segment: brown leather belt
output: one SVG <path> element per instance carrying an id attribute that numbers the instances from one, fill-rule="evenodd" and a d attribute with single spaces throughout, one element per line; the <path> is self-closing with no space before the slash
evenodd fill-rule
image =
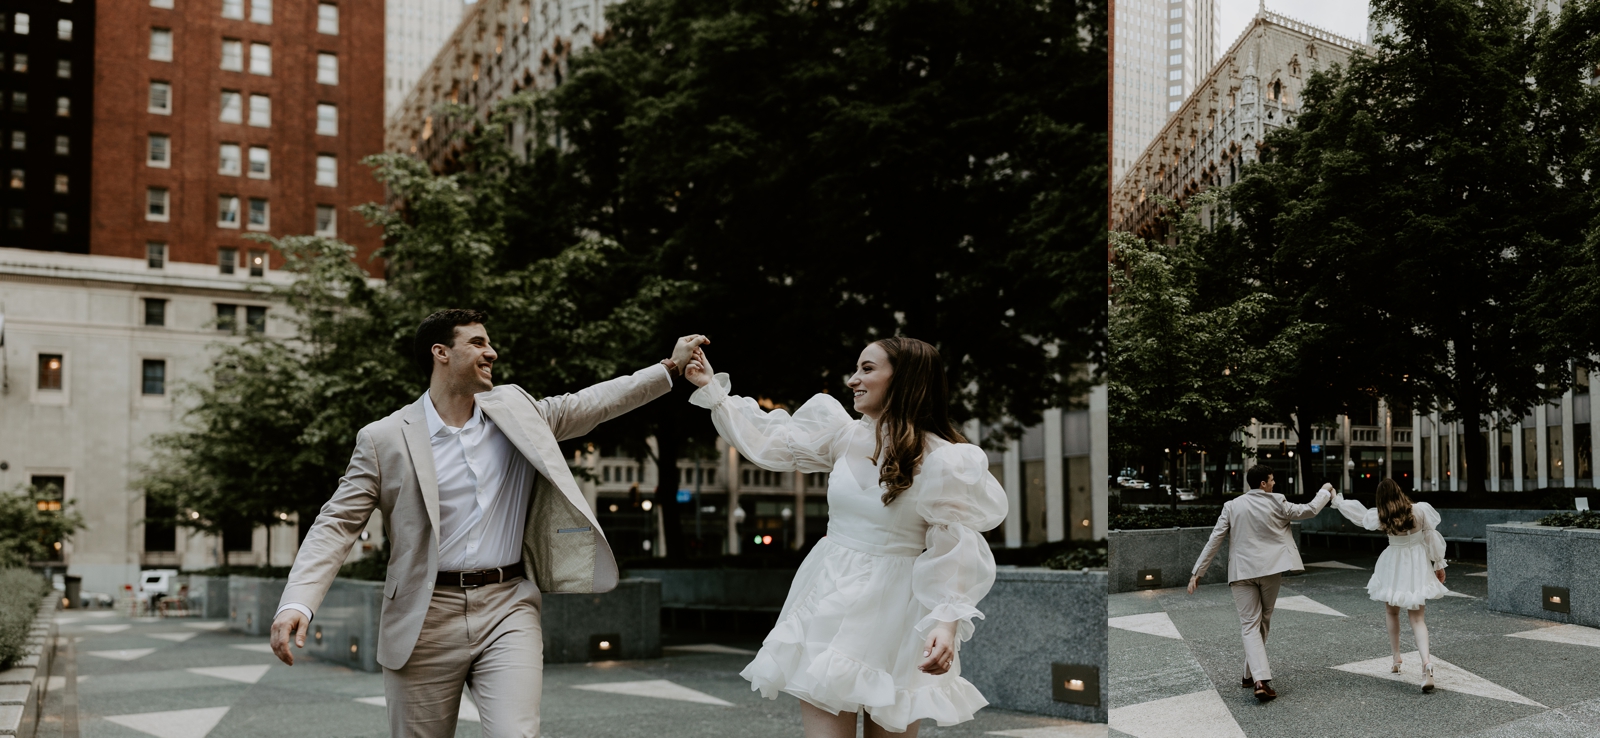
<path id="1" fill-rule="evenodd" d="M 523 578 L 521 571 L 513 568 L 501 567 L 492 569 L 464 571 L 442 571 L 438 573 L 436 582 L 438 586 L 447 586 L 468 588 L 513 581 Z"/>

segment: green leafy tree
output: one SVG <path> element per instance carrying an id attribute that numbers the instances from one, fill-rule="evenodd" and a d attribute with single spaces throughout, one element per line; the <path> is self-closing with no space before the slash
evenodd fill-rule
<path id="1" fill-rule="evenodd" d="M 44 510 L 36 501 L 40 492 L 27 485 L 11 492 L 0 492 L 0 569 L 25 566 L 30 562 L 50 560 L 57 551 L 56 546 L 84 527 L 84 520 L 68 500 L 61 510 Z M 59 491 L 50 496 L 59 499 Z"/>

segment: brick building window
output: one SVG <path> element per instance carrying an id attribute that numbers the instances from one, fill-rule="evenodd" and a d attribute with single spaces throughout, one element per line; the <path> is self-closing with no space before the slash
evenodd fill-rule
<path id="1" fill-rule="evenodd" d="M 57 135 L 55 139 L 55 153 L 59 156 L 68 156 L 70 153 L 70 140 L 68 136 L 64 135 Z"/>
<path id="2" fill-rule="evenodd" d="M 71 79 L 72 75 L 72 69 L 71 60 L 65 59 L 58 60 L 56 76 L 61 79 Z"/>
<path id="3" fill-rule="evenodd" d="M 68 232 L 69 224 L 68 215 L 64 212 L 53 212 L 52 229 L 54 233 L 60 234 L 64 234 Z"/>
<path id="4" fill-rule="evenodd" d="M 69 194 L 69 178 L 67 174 L 55 174 L 54 187 L 55 194 Z"/>
<path id="5" fill-rule="evenodd" d="M 172 111 L 171 85 L 167 82 L 151 81 L 149 89 L 148 102 L 148 112 L 163 115 L 170 115 Z"/>
<path id="6" fill-rule="evenodd" d="M 248 204 L 248 229 L 266 231 L 270 226 L 270 218 L 268 201 L 264 198 L 250 198 Z"/>
<path id="7" fill-rule="evenodd" d="M 142 364 L 142 395 L 165 395 L 166 361 L 158 359 L 143 359 Z"/>
<path id="8" fill-rule="evenodd" d="M 147 242 L 146 247 L 147 259 L 148 268 L 163 269 L 166 262 L 167 250 L 167 244 L 159 242 Z"/>
<path id="9" fill-rule="evenodd" d="M 337 160 L 335 156 L 329 155 L 317 155 L 316 164 L 315 184 L 332 187 L 337 185 Z"/>
<path id="10" fill-rule="evenodd" d="M 251 22 L 262 24 L 272 24 L 272 4 L 271 0 L 252 0 L 250 18 Z"/>
<path id="11" fill-rule="evenodd" d="M 270 127 L 270 119 L 271 109 L 269 96 L 252 94 L 249 100 L 249 116 L 248 125 L 255 127 Z"/>
<path id="12" fill-rule="evenodd" d="M 8 185 L 10 189 L 19 190 L 25 189 L 25 183 L 26 175 L 24 169 L 14 168 L 9 171 Z"/>
<path id="13" fill-rule="evenodd" d="M 243 42 L 237 39 L 224 38 L 222 41 L 220 69 L 227 71 L 243 71 Z"/>
<path id="14" fill-rule="evenodd" d="M 233 176 L 238 176 L 241 172 L 241 148 L 238 144 L 224 143 L 219 146 L 219 174 Z"/>
<path id="15" fill-rule="evenodd" d="M 315 228 L 314 235 L 321 236 L 336 236 L 336 212 L 333 205 L 317 205 L 315 212 Z"/>
<path id="16" fill-rule="evenodd" d="M 234 274 L 237 262 L 237 249 L 229 247 L 221 247 L 218 251 L 218 258 L 219 274 L 230 275 Z M 221 305 L 219 305 L 219 319 L 222 314 Z"/>
<path id="17" fill-rule="evenodd" d="M 244 0 L 222 0 L 222 7 L 221 14 L 223 18 L 234 19 L 244 19 Z"/>
<path id="18" fill-rule="evenodd" d="M 256 179 L 268 179 L 270 175 L 270 153 L 266 147 L 253 147 L 249 147 L 248 154 L 249 164 L 248 177 Z"/>
<path id="19" fill-rule="evenodd" d="M 173 57 L 173 39 L 171 30 L 163 28 L 152 28 L 150 32 L 150 43 L 149 58 L 153 60 L 171 62 Z"/>
<path id="20" fill-rule="evenodd" d="M 332 104 L 318 103 L 317 108 L 316 134 L 320 135 L 333 136 L 337 135 L 337 107 Z"/>
<path id="21" fill-rule="evenodd" d="M 219 331 L 231 332 L 237 329 L 237 315 L 238 305 L 216 303 L 217 326 Z M 225 273 L 232 274 L 232 268 L 230 263 Z M 231 252 L 232 248 L 226 250 Z"/>
<path id="22" fill-rule="evenodd" d="M 330 35 L 337 35 L 339 31 L 339 20 L 338 5 L 331 3 L 318 3 L 318 14 L 317 29 L 318 33 Z"/>
<path id="23" fill-rule="evenodd" d="M 26 132 L 22 131 L 13 131 L 11 135 L 11 149 L 17 151 L 26 151 Z"/>
<path id="24" fill-rule="evenodd" d="M 151 7 L 166 9 L 174 9 L 174 0 L 150 0 Z"/>
<path id="25" fill-rule="evenodd" d="M 317 53 L 317 80 L 318 84 L 338 85 L 338 57 L 332 53 Z"/>
<path id="26" fill-rule="evenodd" d="M 164 168 L 170 168 L 171 155 L 170 146 L 170 137 L 162 134 L 149 134 L 147 146 L 147 165 L 151 167 Z"/>
<path id="27" fill-rule="evenodd" d="M 265 251 L 255 250 L 248 253 L 247 265 L 250 277 L 263 277 L 267 266 L 267 259 Z"/>
<path id="28" fill-rule="evenodd" d="M 242 94 L 236 91 L 223 90 L 221 94 L 219 121 L 227 123 L 242 123 Z"/>
<path id="29" fill-rule="evenodd" d="M 167 222 L 169 218 L 169 191 L 165 188 L 152 187 L 147 189 L 146 219 L 150 221 Z"/>
<path id="30" fill-rule="evenodd" d="M 70 41 L 72 39 L 73 27 L 73 22 L 69 19 L 59 19 L 57 25 L 57 34 L 58 40 Z"/>
<path id="31" fill-rule="evenodd" d="M 271 76 L 271 48 L 269 44 L 259 43 L 252 43 L 250 47 L 250 74 L 266 76 Z"/>
<path id="32" fill-rule="evenodd" d="M 267 308 L 262 306 L 246 306 L 246 328 L 249 333 L 265 333 Z"/>
<path id="33" fill-rule="evenodd" d="M 13 91 L 11 94 L 11 111 L 19 113 L 24 113 L 28 111 L 28 96 L 26 92 L 20 91 Z"/>
<path id="34" fill-rule="evenodd" d="M 10 208 L 7 212 L 7 228 L 11 230 L 22 230 L 25 226 L 25 214 L 23 209 L 19 208 Z"/>
<path id="35" fill-rule="evenodd" d="M 225 194 L 218 197 L 218 227 L 227 228 L 239 228 L 240 203 L 238 196 Z M 231 273 L 230 270 L 223 273 Z"/>
<path id="36" fill-rule="evenodd" d="M 19 73 L 24 73 L 28 72 L 29 66 L 29 56 L 25 53 L 15 53 L 12 59 L 12 71 Z M 0 24 L 3 24 L 4 15 L 0 15 Z M 0 68 L 3 68 L 3 64 L 0 64 Z"/>
<path id="37" fill-rule="evenodd" d="M 70 98 L 63 96 L 59 96 L 56 101 L 56 106 L 55 111 L 57 117 L 70 117 L 71 111 Z"/>
<path id="38" fill-rule="evenodd" d="M 144 326 L 164 326 L 167 300 L 158 298 L 146 298 L 143 300 L 144 306 Z"/>

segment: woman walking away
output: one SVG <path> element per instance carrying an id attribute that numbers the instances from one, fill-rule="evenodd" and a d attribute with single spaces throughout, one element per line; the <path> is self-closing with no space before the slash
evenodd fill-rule
<path id="1" fill-rule="evenodd" d="M 1441 517 L 1429 503 L 1411 501 L 1392 479 L 1386 478 L 1378 485 L 1375 509 L 1367 510 L 1360 502 L 1335 495 L 1333 503 L 1347 519 L 1368 530 L 1382 530 L 1388 534 L 1389 545 L 1380 556 L 1367 587 L 1371 599 L 1385 603 L 1390 643 L 1394 661 L 1391 672 L 1401 673 L 1399 612 L 1406 609 L 1420 656 L 1423 679 L 1421 687 L 1425 693 L 1434 690 L 1434 671 L 1429 652 L 1427 627 L 1424 618 L 1426 600 L 1443 598 L 1449 592 L 1445 585 L 1445 543 L 1437 528 Z"/>
<path id="2" fill-rule="evenodd" d="M 854 421 L 834 397 L 818 393 L 791 416 L 781 408 L 764 412 L 754 399 L 730 395 L 727 374 L 714 375 L 703 351 L 691 359 L 684 376 L 699 387 L 690 402 L 710 409 L 717 431 L 755 465 L 774 472 L 828 472 L 829 530 L 800 566 L 775 626 L 742 676 L 771 700 L 784 691 L 799 698 L 806 738 L 855 738 L 858 712 L 871 716 L 864 728 L 867 738 L 898 732 L 914 738 L 923 717 L 945 726 L 970 720 L 987 702 L 971 683 L 960 677 L 959 643 L 971 637 L 978 604 L 995 582 L 995 562 L 981 533 L 1001 523 L 1007 511 L 1006 493 L 989 472 L 986 454 L 963 438 L 950 423 L 944 369 L 934 346 L 899 336 L 867 345 L 848 384 L 861 419 Z"/>

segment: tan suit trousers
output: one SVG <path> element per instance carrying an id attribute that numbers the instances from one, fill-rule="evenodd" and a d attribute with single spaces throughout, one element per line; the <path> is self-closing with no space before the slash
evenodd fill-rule
<path id="1" fill-rule="evenodd" d="M 391 738 L 448 738 L 455 735 L 464 685 L 469 686 L 487 738 L 536 738 L 539 734 L 539 710 L 542 687 L 542 632 L 538 608 L 519 594 L 519 588 L 532 585 L 524 580 L 471 588 L 436 586 L 414 651 L 402 669 L 384 669 L 384 682 Z"/>
<path id="2" fill-rule="evenodd" d="M 1230 586 L 1240 618 L 1243 642 L 1246 659 L 1245 677 L 1253 680 L 1264 681 L 1272 679 L 1271 671 L 1264 645 L 1270 628 L 1270 622 L 1278 595 L 1282 577 L 1281 572 L 1276 574 L 1230 582 Z"/>

